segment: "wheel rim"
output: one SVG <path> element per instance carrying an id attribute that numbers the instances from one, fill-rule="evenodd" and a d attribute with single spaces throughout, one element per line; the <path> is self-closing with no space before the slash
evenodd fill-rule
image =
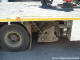
<path id="1" fill-rule="evenodd" d="M 7 32 L 5 35 L 5 39 L 4 39 L 6 44 L 10 47 L 19 47 L 22 43 L 22 39 L 21 34 L 17 32 L 11 31 L 12 32 Z"/>

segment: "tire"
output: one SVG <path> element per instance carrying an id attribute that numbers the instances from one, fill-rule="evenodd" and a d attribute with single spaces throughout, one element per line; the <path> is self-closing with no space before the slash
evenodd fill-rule
<path id="1" fill-rule="evenodd" d="M 28 33 L 22 26 L 13 24 L 14 25 L 7 25 L 3 26 L 0 30 L 0 43 L 2 48 L 8 51 L 22 51 L 27 49 L 29 45 L 29 40 L 30 42 L 29 38 L 29 34 Z"/>

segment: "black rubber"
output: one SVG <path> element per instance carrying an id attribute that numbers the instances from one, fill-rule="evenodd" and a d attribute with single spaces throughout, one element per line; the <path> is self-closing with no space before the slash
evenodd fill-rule
<path id="1" fill-rule="evenodd" d="M 41 0 L 42 7 L 44 8 L 51 7 L 52 1 L 53 3 L 53 0 L 49 1 L 51 0 Z"/>
<path id="2" fill-rule="evenodd" d="M 30 41 L 28 32 L 21 26 L 19 25 L 14 24 L 10 25 L 7 25 L 3 26 L 0 30 L 0 43 L 2 48 L 8 51 L 13 51 L 13 52 L 17 51 L 21 51 L 25 50 L 29 47 L 29 43 Z M 5 42 L 4 38 L 7 32 L 11 32 L 9 31 L 14 31 L 18 32 L 21 36 L 22 37 L 22 41 L 20 45 L 21 46 L 15 47 L 11 47 L 5 43 Z"/>

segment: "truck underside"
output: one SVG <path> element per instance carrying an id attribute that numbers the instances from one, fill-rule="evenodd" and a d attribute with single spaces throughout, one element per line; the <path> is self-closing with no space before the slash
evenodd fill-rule
<path id="1" fill-rule="evenodd" d="M 39 32 L 38 39 L 37 41 L 40 42 L 53 42 L 58 41 L 60 37 L 65 37 L 69 39 L 70 36 L 68 35 L 71 34 L 66 32 L 68 32 L 67 29 L 69 30 L 71 29 L 72 21 L 48 21 L 44 22 L 39 22 L 33 23 L 37 26 L 36 29 L 38 29 L 38 34 Z M 70 24 L 70 25 L 69 26 L 69 24 Z M 68 29 L 68 28 L 69 28 L 70 29 Z"/>
<path id="2" fill-rule="evenodd" d="M 33 41 L 32 36 L 35 36 L 31 34 L 34 32 L 37 32 L 38 33 L 37 37 L 38 36 L 36 41 L 39 43 L 42 42 L 56 42 L 60 41 L 61 38 L 65 38 L 69 40 L 70 38 L 72 23 L 72 21 L 42 21 L 44 22 L 40 21 L 38 22 L 32 21 L 34 22 L 23 22 L 23 24 L 19 22 L 14 22 L 10 23 L 10 25 L 7 24 L 9 23 L 0 23 L 0 28 L 1 26 L 0 31 L 0 35 L 1 39 L 0 37 L 1 41 L 0 39 L 1 42 L 0 43 L 2 47 L 3 48 L 9 51 L 20 51 L 24 50 L 29 47 L 30 49 L 32 42 L 31 43 L 32 39 Z"/>

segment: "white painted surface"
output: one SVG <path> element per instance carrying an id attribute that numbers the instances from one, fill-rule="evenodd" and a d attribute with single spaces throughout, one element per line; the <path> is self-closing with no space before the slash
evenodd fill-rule
<path id="1" fill-rule="evenodd" d="M 0 19 L 3 19 L 10 18 L 10 19 L 18 17 L 25 18 L 47 18 L 45 17 L 50 18 L 80 18 L 80 9 L 79 8 L 73 9 L 73 12 L 71 9 L 67 9 L 69 8 L 65 9 L 59 7 L 51 9 L 46 9 L 40 8 L 41 4 L 40 2 L 9 2 L 7 3 L 3 4 L 5 3 L 0 3 Z M 68 11 L 65 10 L 71 10 L 71 11 L 66 12 Z M 54 3 L 54 5 L 55 5 L 55 4 Z"/>
<path id="2" fill-rule="evenodd" d="M 56 5 L 57 7 L 57 4 L 60 4 L 64 2 L 63 0 L 53 0 L 53 4 L 51 5 Z"/>
<path id="3" fill-rule="evenodd" d="M 80 20 L 74 20 L 73 22 L 71 35 L 71 39 L 69 40 L 74 41 L 80 41 Z"/>

